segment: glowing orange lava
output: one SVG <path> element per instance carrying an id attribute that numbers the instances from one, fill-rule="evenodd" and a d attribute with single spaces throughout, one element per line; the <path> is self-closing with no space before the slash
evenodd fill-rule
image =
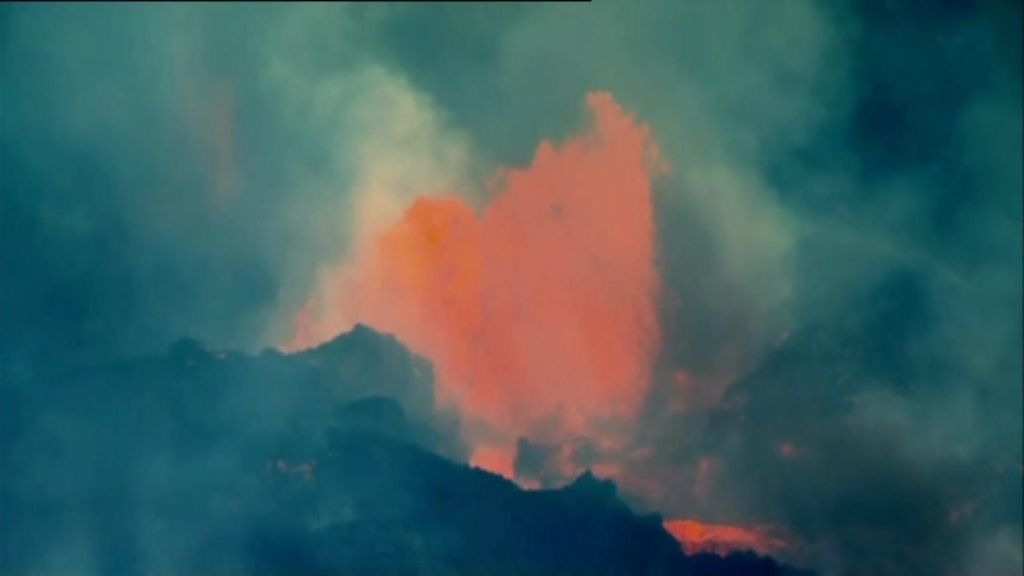
<path id="1" fill-rule="evenodd" d="M 758 526 L 744 527 L 720 524 L 706 524 L 690 519 L 665 521 L 664 526 L 681 544 L 688 554 L 705 553 L 724 555 L 736 551 L 751 550 L 763 555 L 775 554 L 789 545 L 778 528 Z"/>
<path id="2" fill-rule="evenodd" d="M 655 305 L 659 281 L 655 264 L 655 238 L 650 177 L 666 168 L 646 126 L 637 124 L 607 93 L 592 93 L 586 99 L 593 121 L 587 130 L 557 146 L 542 141 L 528 169 L 501 169 L 494 179 L 492 200 L 480 215 L 456 198 L 420 198 L 406 211 L 402 219 L 378 236 L 365 251 L 328 274 L 318 296 L 299 313 L 292 349 L 314 345 L 361 322 L 390 333 L 433 362 L 438 380 L 438 402 L 456 406 L 466 420 L 476 452 L 473 461 L 507 475 L 517 436 L 560 438 L 584 435 L 615 445 L 607 424 L 633 417 L 646 393 L 652 361 L 661 340 Z"/>

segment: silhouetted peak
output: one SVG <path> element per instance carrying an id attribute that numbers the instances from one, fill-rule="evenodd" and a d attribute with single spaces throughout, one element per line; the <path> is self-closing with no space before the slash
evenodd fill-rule
<path id="1" fill-rule="evenodd" d="M 367 325 L 361 323 L 357 323 L 347 332 L 340 333 L 332 339 L 314 349 L 329 349 L 348 346 L 370 345 L 374 345 L 386 342 L 396 342 L 395 338 L 389 334 L 382 333 Z"/>
<path id="2" fill-rule="evenodd" d="M 367 325 L 361 323 L 357 323 L 347 332 L 340 334 L 323 346 L 328 347 L 334 344 L 354 346 L 367 345 L 380 345 L 389 342 L 395 342 L 394 337 L 389 334 L 382 333 Z"/>
<path id="3" fill-rule="evenodd" d="M 434 405 L 433 369 L 428 361 L 412 352 L 393 336 L 381 332 L 362 324 L 356 324 L 351 330 L 317 347 L 291 355 L 305 365 L 318 371 L 331 380 L 330 385 L 344 391 L 352 398 L 375 396 L 386 396 L 395 399 L 412 418 L 420 420 L 432 413 Z"/>
<path id="4" fill-rule="evenodd" d="M 355 325 L 349 333 L 349 335 L 353 337 L 366 336 L 371 336 L 376 337 L 382 334 L 371 327 L 365 324 L 361 323 L 356 323 Z"/>
<path id="5" fill-rule="evenodd" d="M 325 362 L 343 362 L 351 358 L 359 358 L 360 361 L 385 362 L 392 364 L 408 364 L 413 358 L 422 361 L 392 335 L 378 331 L 364 324 L 356 324 L 350 331 L 342 333 L 330 340 L 314 348 L 300 352 L 299 355 Z"/>
<path id="6" fill-rule="evenodd" d="M 566 488 L 566 490 L 580 497 L 600 501 L 611 501 L 616 499 L 617 495 L 617 488 L 613 481 L 596 477 L 588 468 L 575 480 Z"/>

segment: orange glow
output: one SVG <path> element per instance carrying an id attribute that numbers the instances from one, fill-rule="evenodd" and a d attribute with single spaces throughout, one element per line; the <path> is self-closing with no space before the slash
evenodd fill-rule
<path id="1" fill-rule="evenodd" d="M 588 129 L 558 146 L 542 141 L 529 168 L 500 170 L 492 180 L 492 200 L 480 215 L 456 198 L 421 198 L 406 210 L 401 220 L 377 236 L 362 252 L 325 275 L 315 304 L 309 303 L 298 316 L 291 350 L 315 345 L 361 322 L 391 333 L 435 364 L 439 404 L 458 406 L 469 428 L 477 464 L 510 477 L 516 437 L 565 438 L 584 434 L 613 447 L 621 443 L 605 425 L 633 417 L 646 393 L 652 362 L 661 340 L 655 306 L 659 280 L 654 264 L 655 238 L 650 177 L 667 169 L 645 125 L 639 125 L 606 93 L 592 93 L 586 101 L 593 120 Z"/>
<path id="2" fill-rule="evenodd" d="M 780 457 L 787 460 L 792 460 L 798 458 L 799 452 L 795 446 L 791 443 L 786 442 L 779 444 L 777 449 Z"/>
<path id="3" fill-rule="evenodd" d="M 475 450 L 470 460 L 469 465 L 476 467 L 481 468 L 502 476 L 509 480 L 514 480 L 514 459 L 515 455 L 505 450 L 492 449 L 485 447 L 480 447 Z"/>
<path id="4" fill-rule="evenodd" d="M 690 519 L 665 521 L 664 528 L 677 539 L 688 554 L 703 553 L 711 553 L 723 555 L 736 551 L 751 550 L 763 555 L 777 554 L 781 550 L 787 547 L 788 543 L 778 528 L 762 526 L 744 527 L 720 524 L 706 524 Z"/>

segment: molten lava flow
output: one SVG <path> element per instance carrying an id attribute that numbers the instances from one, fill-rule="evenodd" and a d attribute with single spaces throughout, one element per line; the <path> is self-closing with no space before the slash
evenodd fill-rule
<path id="1" fill-rule="evenodd" d="M 310 302 L 299 315 L 293 349 L 312 345 L 362 322 L 394 335 L 435 364 L 439 403 L 456 406 L 465 417 L 476 452 L 473 460 L 507 475 L 518 436 L 559 439 L 586 435 L 607 446 L 617 445 L 608 425 L 633 417 L 645 395 L 652 360 L 658 349 L 660 334 L 655 304 L 659 279 L 654 264 L 654 228 L 650 178 L 665 167 L 645 125 L 637 125 L 607 93 L 594 93 L 586 101 L 594 120 L 588 130 L 556 147 L 543 141 L 530 168 L 501 170 L 493 181 L 493 200 L 479 216 L 463 201 L 452 198 L 421 198 L 408 208 L 402 219 L 376 237 L 362 253 L 325 275 L 316 303 Z"/>
<path id="2" fill-rule="evenodd" d="M 721 524 L 705 524 L 691 519 L 666 521 L 664 525 L 667 531 L 677 539 L 688 554 L 711 553 L 723 555 L 736 551 L 751 550 L 763 555 L 775 554 L 789 545 L 778 528 L 758 526 L 748 528 Z"/>

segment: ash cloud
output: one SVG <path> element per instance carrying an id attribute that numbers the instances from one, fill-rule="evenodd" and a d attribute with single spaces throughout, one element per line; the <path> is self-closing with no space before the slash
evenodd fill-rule
<path id="1" fill-rule="evenodd" d="M 421 190 L 409 190 L 410 182 L 428 189 L 459 181 L 465 144 L 435 119 L 430 100 L 405 81 L 402 73 L 373 60 L 362 12 L 328 7 L 326 11 L 268 7 L 241 14 L 229 8 L 173 6 L 147 8 L 10 6 L 3 9 L 3 130 L 5 319 L 19 334 L 4 340 L 27 355 L 36 349 L 92 357 L 151 352 L 186 334 L 222 344 L 256 351 L 292 328 L 280 310 L 299 308 L 319 267 L 349 247 L 355 222 L 368 226 L 398 210 Z"/>

